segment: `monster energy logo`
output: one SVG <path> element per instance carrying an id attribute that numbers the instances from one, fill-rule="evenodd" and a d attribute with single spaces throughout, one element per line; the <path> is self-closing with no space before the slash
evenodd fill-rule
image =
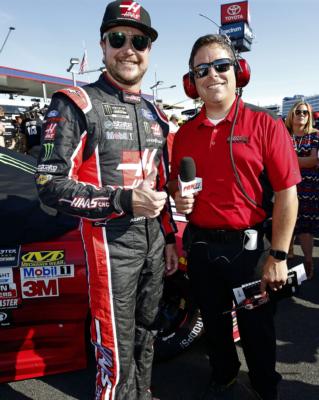
<path id="1" fill-rule="evenodd" d="M 46 143 L 43 145 L 45 152 L 44 156 L 43 161 L 46 161 L 51 158 L 53 151 L 54 147 L 54 143 Z"/>

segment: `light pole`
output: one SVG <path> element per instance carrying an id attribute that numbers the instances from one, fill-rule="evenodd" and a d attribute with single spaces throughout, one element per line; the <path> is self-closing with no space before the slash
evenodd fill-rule
<path id="1" fill-rule="evenodd" d="M 153 92 L 153 103 L 156 104 L 157 98 L 157 90 L 159 89 L 157 89 L 160 84 L 164 83 L 165 82 L 158 80 L 160 81 L 158 81 L 152 86 L 150 88 Z"/>
<path id="2" fill-rule="evenodd" d="M 15 30 L 15 27 L 9 27 L 9 30 L 4 41 L 0 50 L 0 54 L 1 54 L 6 43 L 8 39 L 11 32 L 11 31 Z"/>
<path id="3" fill-rule="evenodd" d="M 106 67 L 104 66 L 102 67 L 101 67 L 97 69 L 86 70 L 84 71 L 78 72 L 78 75 L 91 74 L 89 73 L 100 72 L 104 72 L 106 71 Z"/>
<path id="4" fill-rule="evenodd" d="M 73 85 L 76 86 L 76 83 L 75 72 L 72 70 L 75 64 L 76 65 L 80 63 L 80 62 L 79 58 L 71 58 L 70 61 L 70 65 L 67 70 L 67 72 L 71 72 L 72 74 Z"/>
<path id="5" fill-rule="evenodd" d="M 104 66 L 97 69 L 94 69 L 81 72 L 78 74 L 86 74 L 96 72 L 104 72 L 106 69 L 106 67 Z"/>

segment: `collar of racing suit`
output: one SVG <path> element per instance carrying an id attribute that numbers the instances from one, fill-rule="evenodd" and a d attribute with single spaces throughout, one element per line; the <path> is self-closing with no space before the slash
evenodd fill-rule
<path id="1" fill-rule="evenodd" d="M 107 72 L 103 72 L 105 73 L 101 74 L 99 80 L 102 84 L 106 82 L 107 84 L 113 88 L 115 93 L 117 93 L 121 101 L 125 103 L 136 104 L 140 103 L 141 101 L 141 93 L 139 92 L 131 92 L 122 88 L 113 81 L 111 80 L 110 79 Z"/>

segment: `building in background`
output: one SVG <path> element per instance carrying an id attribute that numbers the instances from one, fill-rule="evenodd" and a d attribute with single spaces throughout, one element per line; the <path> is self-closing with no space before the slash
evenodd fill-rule
<path id="1" fill-rule="evenodd" d="M 285 117 L 287 116 L 290 109 L 296 102 L 300 100 L 304 101 L 308 103 L 312 106 L 313 112 L 319 112 L 319 95 L 306 96 L 297 94 L 299 95 L 295 95 L 292 97 L 284 97 L 282 103 L 282 116 Z"/>

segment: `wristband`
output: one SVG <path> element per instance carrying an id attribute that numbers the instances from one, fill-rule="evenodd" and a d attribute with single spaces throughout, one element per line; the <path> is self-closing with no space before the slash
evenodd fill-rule
<path id="1" fill-rule="evenodd" d="M 270 250 L 269 254 L 276 259 L 279 260 L 284 261 L 282 260 L 287 260 L 288 256 L 288 255 L 285 251 L 270 249 Z"/>

